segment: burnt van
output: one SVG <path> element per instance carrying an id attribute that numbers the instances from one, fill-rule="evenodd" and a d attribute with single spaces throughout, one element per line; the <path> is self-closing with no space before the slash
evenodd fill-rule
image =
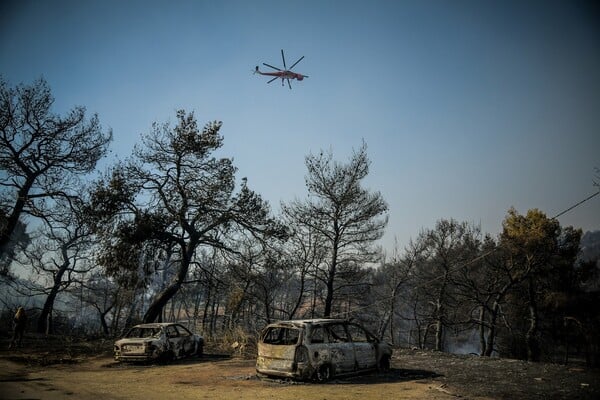
<path id="1" fill-rule="evenodd" d="M 259 375 L 306 380 L 327 381 L 336 376 L 354 374 L 365 371 L 389 369 L 392 349 L 389 344 L 380 340 L 361 325 L 350 321 L 339 319 L 307 319 L 275 322 L 264 328 L 259 337 L 256 369 Z"/>

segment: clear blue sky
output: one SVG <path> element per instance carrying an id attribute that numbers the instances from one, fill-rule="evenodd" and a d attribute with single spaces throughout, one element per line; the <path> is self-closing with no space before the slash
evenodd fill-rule
<path id="1" fill-rule="evenodd" d="M 365 140 L 372 163 L 366 186 L 381 192 L 389 205 L 390 222 L 381 245 L 390 250 L 396 237 L 400 247 L 443 217 L 481 224 L 482 231 L 496 235 L 510 206 L 522 213 L 537 207 L 551 217 L 598 190 L 592 184 L 600 164 L 600 8 L 592 2 L 566 1 L 311 1 L 52 1 L 4 0 L 0 5 L 0 73 L 10 84 L 29 83 L 43 75 L 53 89 L 57 113 L 81 104 L 115 132 L 109 161 L 125 158 L 153 122 L 174 122 L 177 108 L 194 111 L 199 121 L 223 120 L 224 155 L 233 156 L 240 175 L 278 211 L 280 202 L 306 197 L 304 155 L 331 149 L 338 160 L 345 161 Z M 288 66 L 302 55 L 306 58 L 293 69 L 311 77 L 288 88 L 251 72 L 263 62 L 280 66 L 280 49 L 285 49 Z M 560 223 L 588 230 L 600 230 L 600 195 L 560 218 Z"/>

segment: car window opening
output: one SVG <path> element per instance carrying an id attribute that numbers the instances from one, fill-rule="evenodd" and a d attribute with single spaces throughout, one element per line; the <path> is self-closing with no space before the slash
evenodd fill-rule
<path id="1" fill-rule="evenodd" d="M 299 330 L 291 328 L 279 327 L 275 327 L 268 329 L 263 338 L 263 343 L 267 344 L 280 345 L 293 345 L 297 343 L 300 334 Z"/>

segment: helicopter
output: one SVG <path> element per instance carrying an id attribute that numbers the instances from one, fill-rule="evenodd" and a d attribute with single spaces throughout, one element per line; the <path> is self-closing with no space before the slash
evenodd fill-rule
<path id="1" fill-rule="evenodd" d="M 280 77 L 283 87 L 284 85 L 284 81 L 288 80 L 287 81 L 290 90 L 292 89 L 290 81 L 291 79 L 295 79 L 301 82 L 304 78 L 308 78 L 308 75 L 305 75 L 291 71 L 293 67 L 297 65 L 305 56 L 300 57 L 296 62 L 295 61 L 289 69 L 287 68 L 283 49 L 282 48 L 281 52 L 283 63 L 284 70 L 265 63 L 262 64 L 277 71 L 273 72 L 264 72 L 259 70 L 259 66 L 256 67 L 253 73 L 268 76 L 273 76 L 273 78 L 266 83 L 271 83 Z"/>

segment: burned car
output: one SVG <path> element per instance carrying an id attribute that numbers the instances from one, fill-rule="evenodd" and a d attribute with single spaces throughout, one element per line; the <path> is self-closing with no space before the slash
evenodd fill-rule
<path id="1" fill-rule="evenodd" d="M 192 333 L 182 325 L 178 323 L 148 323 L 134 326 L 128 331 L 124 337 L 116 341 L 114 345 L 114 357 L 116 361 L 169 361 L 175 359 L 193 355 L 201 356 L 203 352 L 204 341 L 202 337 Z"/>
<path id="2" fill-rule="evenodd" d="M 381 341 L 359 324 L 341 319 L 308 319 L 284 321 L 270 324 L 261 332 L 258 343 L 258 353 L 256 368 L 259 375 L 308 380 L 327 381 L 336 376 L 372 370 L 389 370 L 392 349 L 389 344 Z"/>

